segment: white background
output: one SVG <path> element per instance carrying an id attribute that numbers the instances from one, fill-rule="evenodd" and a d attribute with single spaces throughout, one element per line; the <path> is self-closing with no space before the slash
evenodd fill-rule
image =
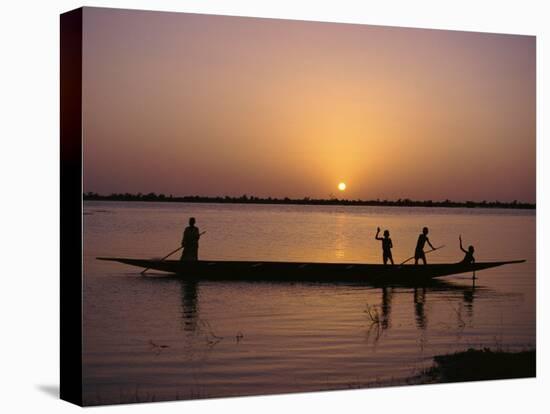
<path id="1" fill-rule="evenodd" d="M 549 285 L 547 281 L 549 266 L 544 254 L 549 245 L 549 194 L 541 189 L 549 175 L 548 124 L 550 16 L 543 1 L 435 0 L 306 2 L 297 0 L 245 1 L 232 0 L 220 1 L 90 1 L 86 3 L 67 1 L 3 2 L 0 11 L 0 92 L 1 192 L 0 237 L 2 265 L 0 273 L 0 373 L 1 383 L 0 409 L 4 412 L 73 412 L 80 409 L 58 399 L 59 354 L 59 155 L 59 14 L 82 5 L 194 12 L 400 26 L 466 30 L 537 35 L 537 126 L 537 182 L 538 304 L 537 379 L 365 390 L 117 406 L 100 408 L 112 412 L 178 412 L 187 411 L 201 413 L 306 411 L 327 412 L 391 412 L 396 411 L 437 413 L 492 412 L 548 412 L 549 400 L 548 311 Z"/>

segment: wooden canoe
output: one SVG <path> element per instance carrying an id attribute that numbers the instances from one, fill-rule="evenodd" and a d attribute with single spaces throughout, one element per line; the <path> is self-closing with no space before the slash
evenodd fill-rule
<path id="1" fill-rule="evenodd" d="M 277 262 L 263 261 L 218 261 L 204 260 L 193 262 L 184 262 L 177 260 L 162 260 L 107 257 L 98 257 L 99 260 L 112 261 L 138 267 L 176 274 L 186 279 L 203 280 L 272 280 L 289 281 L 366 282 L 399 282 L 424 281 L 445 276 L 464 273 L 470 273 L 508 264 L 522 263 L 526 260 L 501 261 L 497 262 L 480 262 L 473 264 L 456 263 L 417 265 L 387 265 L 377 264 L 331 263 Z"/>

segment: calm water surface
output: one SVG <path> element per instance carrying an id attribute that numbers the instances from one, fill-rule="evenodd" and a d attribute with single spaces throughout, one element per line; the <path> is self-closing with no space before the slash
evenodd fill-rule
<path id="1" fill-rule="evenodd" d="M 352 388 L 397 382 L 432 364 L 431 356 L 476 347 L 500 347 L 511 350 L 535 347 L 535 211 L 501 210 L 318 206 L 227 205 L 216 204 L 84 202 L 84 397 L 87 404 L 215 397 Z M 524 259 L 528 262 L 480 272 L 474 286 L 470 275 L 452 276 L 437 284 L 417 288 L 394 286 L 383 289 L 363 285 L 248 282 L 188 282 L 151 271 L 148 277 L 140 276 L 139 270 L 120 264 L 95 260 L 96 256 L 161 257 L 178 247 L 188 216 L 195 216 L 200 230 L 208 232 L 201 240 L 199 255 L 204 259 L 344 262 L 381 262 L 381 245 L 373 238 L 377 226 L 391 231 L 396 263 L 412 255 L 418 234 L 424 224 L 430 228 L 431 243 L 447 247 L 427 256 L 429 262 L 453 262 L 463 258 L 458 248 L 458 235 L 462 233 L 465 244 L 475 244 L 477 261 Z"/>

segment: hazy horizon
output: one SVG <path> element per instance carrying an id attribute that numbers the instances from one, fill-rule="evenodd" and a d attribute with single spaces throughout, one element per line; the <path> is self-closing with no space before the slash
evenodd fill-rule
<path id="1" fill-rule="evenodd" d="M 400 28 L 362 25 L 94 8 L 84 8 L 83 93 L 84 191 L 104 194 L 150 192 L 178 195 L 311 198 L 386 199 L 528 202 L 536 201 L 535 120 L 535 37 L 531 36 Z M 347 183 L 346 191 L 336 189 L 339 182 Z"/>
<path id="2" fill-rule="evenodd" d="M 146 197 L 153 195 L 157 197 L 162 196 L 166 198 L 173 198 L 177 199 L 184 198 L 196 198 L 213 200 L 215 199 L 228 197 L 232 200 L 238 200 L 245 196 L 249 201 L 256 199 L 264 201 L 270 199 L 278 201 L 283 201 L 286 199 L 293 201 L 304 201 L 302 200 L 328 202 L 332 200 L 336 200 L 344 202 L 386 202 L 390 203 L 403 202 L 419 203 L 432 202 L 437 204 L 446 202 L 453 203 L 464 204 L 472 202 L 476 204 L 488 203 L 486 204 L 499 203 L 509 205 L 513 203 L 535 205 L 535 202 L 526 202 L 519 200 L 504 201 L 500 200 L 463 200 L 441 199 L 411 199 L 407 198 L 397 199 L 353 199 L 346 197 L 345 193 L 336 193 L 331 197 L 323 198 L 301 197 L 273 197 L 269 196 L 263 197 L 259 197 L 254 194 L 244 194 L 231 196 L 223 194 L 208 196 L 197 194 L 183 194 L 161 193 L 153 191 L 145 193 L 130 193 L 125 191 L 108 193 L 99 193 L 98 192 L 83 192 L 83 196 L 104 197 L 108 198 L 112 196 L 123 196 L 127 195 L 133 197 L 141 196 Z M 135 201 L 133 200 L 125 200 L 128 201 Z"/>

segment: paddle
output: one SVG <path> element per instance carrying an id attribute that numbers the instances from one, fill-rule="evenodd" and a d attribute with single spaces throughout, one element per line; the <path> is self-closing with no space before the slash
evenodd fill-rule
<path id="1" fill-rule="evenodd" d="M 441 249 L 445 247 L 445 245 L 441 245 L 441 246 L 435 248 L 424 253 L 427 254 L 437 250 Z M 407 259 L 399 265 L 399 266 L 403 265 L 412 259 L 416 258 L 413 256 Z"/>
<path id="2" fill-rule="evenodd" d="M 181 246 L 171 252 L 167 255 L 160 259 L 160 261 L 163 261 L 169 257 L 183 248 L 185 246 Z M 143 274 L 148 270 L 151 268 L 146 268 L 140 273 Z M 199 236 L 201 236 L 207 232 L 205 231 L 200 233 L 199 232 Z"/>

